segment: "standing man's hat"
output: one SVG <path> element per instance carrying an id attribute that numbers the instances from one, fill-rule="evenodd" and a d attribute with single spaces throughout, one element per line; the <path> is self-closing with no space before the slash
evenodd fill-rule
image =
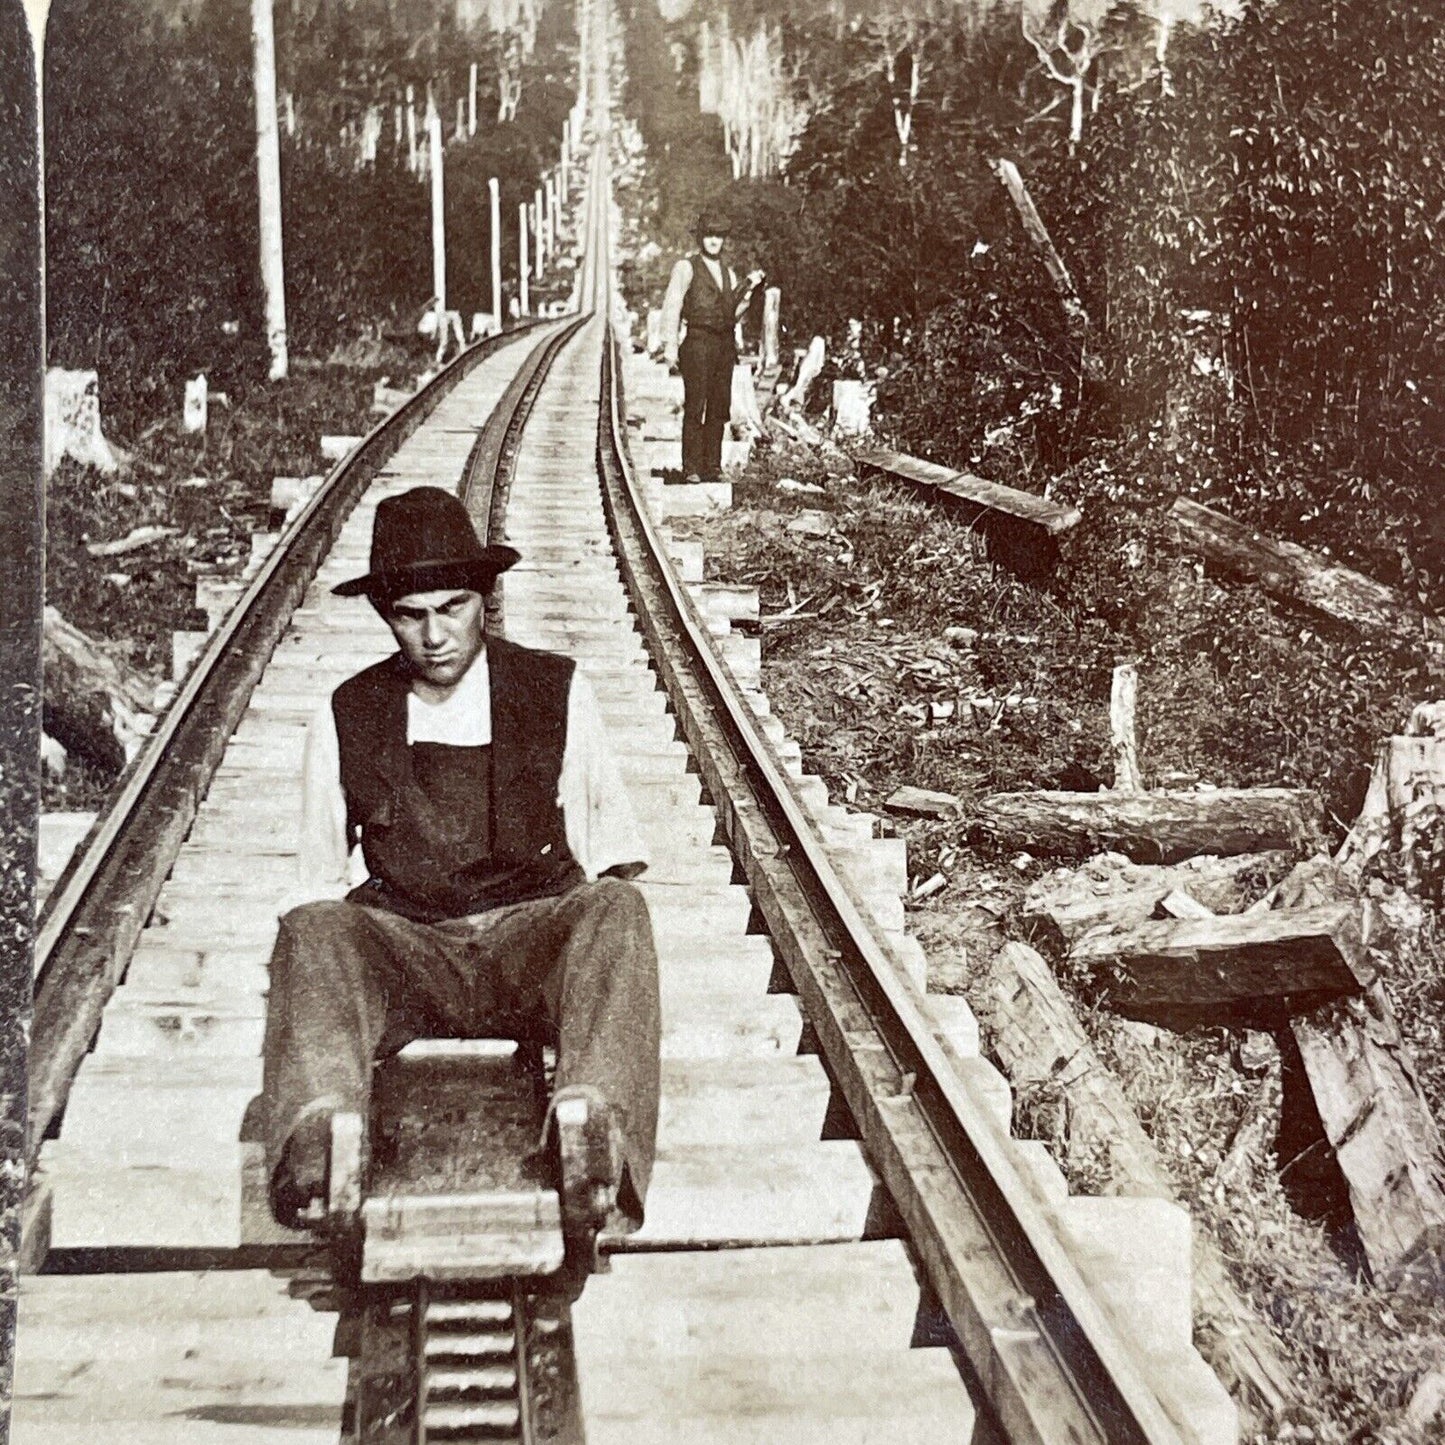
<path id="1" fill-rule="evenodd" d="M 455 588 L 487 593 L 499 575 L 520 561 L 520 554 L 508 546 L 481 544 L 464 505 L 454 493 L 424 485 L 385 499 L 376 507 L 369 574 L 338 584 L 332 591 L 339 596 L 366 595 L 374 601 L 387 602 L 414 593 Z"/>
<path id="2" fill-rule="evenodd" d="M 726 214 L 717 206 L 710 206 L 700 213 L 696 226 L 696 235 L 700 237 L 712 235 L 725 237 L 731 233 L 731 223 Z"/>

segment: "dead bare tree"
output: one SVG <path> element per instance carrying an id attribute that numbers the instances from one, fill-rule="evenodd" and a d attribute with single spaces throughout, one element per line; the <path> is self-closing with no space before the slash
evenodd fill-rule
<path id="1" fill-rule="evenodd" d="M 1023 0 L 1020 11 L 1021 30 L 1051 79 L 1068 89 L 1071 98 L 1070 143 L 1071 149 L 1081 141 L 1091 73 L 1099 56 L 1116 47 L 1105 36 L 1106 23 L 1116 6 L 1115 0 Z M 1092 107 L 1098 106 L 1097 85 L 1092 92 Z"/>

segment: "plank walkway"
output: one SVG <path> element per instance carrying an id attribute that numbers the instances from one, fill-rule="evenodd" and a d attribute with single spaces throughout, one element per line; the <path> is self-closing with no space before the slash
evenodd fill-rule
<path id="1" fill-rule="evenodd" d="M 596 539 L 605 535 L 594 453 L 602 325 L 593 321 L 558 360 L 524 437 L 507 520 L 508 535 L 525 560 L 503 580 L 508 634 L 518 641 L 576 654 L 627 727 L 613 729 L 654 862 L 642 881 L 657 931 L 663 1004 L 664 1085 L 657 1164 L 639 1244 L 661 1252 L 618 1256 L 610 1274 L 593 1277 L 574 1311 L 581 1388 L 590 1445 L 676 1441 L 898 1442 L 971 1438 L 972 1409 L 946 1351 L 909 1349 L 920 1289 L 898 1242 L 860 1243 L 874 1203 L 874 1181 L 854 1141 L 822 1138 L 830 1087 L 818 1058 L 797 1054 L 802 1022 L 794 997 L 767 993 L 773 960 L 767 939 L 747 932 L 751 905 L 725 850 L 712 844 L 714 823 L 650 668 L 613 563 L 596 564 Z"/>

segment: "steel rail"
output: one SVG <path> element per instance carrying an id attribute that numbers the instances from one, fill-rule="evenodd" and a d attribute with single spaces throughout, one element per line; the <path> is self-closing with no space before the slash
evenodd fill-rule
<path id="1" fill-rule="evenodd" d="M 117 985 L 229 739 L 276 644 L 352 506 L 383 465 L 461 379 L 485 359 L 546 323 L 537 319 L 472 345 L 367 434 L 351 454 L 339 462 L 281 534 L 275 547 L 209 640 L 173 702 L 122 777 L 108 805 L 52 891 L 40 920 L 36 946 L 36 1002 L 30 1054 L 30 1100 L 27 1166 L 33 1172 L 42 1139 L 64 1107 L 73 1075 L 98 1026 L 106 1002 Z"/>
<path id="2" fill-rule="evenodd" d="M 674 707 L 824 1053 L 926 1272 L 1008 1440 L 1054 1445 L 1177 1445 L 1182 1440 L 1010 1158 L 1007 1137 L 951 1049 L 937 1038 L 917 989 L 892 960 L 830 861 L 821 836 L 720 658 L 692 599 L 678 580 L 634 477 L 624 438 L 615 336 L 609 331 L 604 350 L 598 433 L 599 471 L 617 555 Z"/>

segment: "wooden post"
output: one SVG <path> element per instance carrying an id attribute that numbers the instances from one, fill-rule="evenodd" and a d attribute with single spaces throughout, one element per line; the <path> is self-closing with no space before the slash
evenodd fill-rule
<path id="1" fill-rule="evenodd" d="M 464 98 L 459 96 L 456 103 L 455 139 L 460 140 L 466 137 L 466 103 Z"/>
<path id="2" fill-rule="evenodd" d="M 571 159 L 572 131 L 572 123 L 570 117 L 564 119 L 563 135 L 560 152 L 560 184 L 563 203 L 569 195 L 569 171 Z"/>
<path id="3" fill-rule="evenodd" d="M 534 192 L 533 205 L 535 276 L 537 280 L 542 280 L 544 273 L 544 240 L 542 222 L 542 195 L 541 188 L 537 187 Z"/>
<path id="4" fill-rule="evenodd" d="M 261 263 L 266 319 L 267 341 L 271 358 L 269 374 L 271 380 L 285 379 L 288 372 L 287 325 L 286 321 L 276 85 L 274 28 L 272 0 L 252 0 L 252 16 Z"/>
<path id="5" fill-rule="evenodd" d="M 445 224 L 442 130 L 440 118 L 435 106 L 429 103 L 426 118 L 430 163 L 433 294 L 436 299 L 439 338 L 445 344 L 446 326 L 446 281 Z"/>
<path id="6" fill-rule="evenodd" d="M 408 170 L 415 175 L 418 169 L 418 154 L 416 126 L 414 85 L 408 84 L 406 88 L 406 99 L 405 112 L 408 153 Z"/>
<path id="7" fill-rule="evenodd" d="M 1111 747 L 1115 766 L 1115 791 L 1140 791 L 1143 786 L 1139 763 L 1135 718 L 1137 694 L 1137 668 L 1132 664 L 1121 664 L 1113 670 L 1110 710 Z"/>
<path id="8" fill-rule="evenodd" d="M 499 182 L 495 176 L 488 181 L 490 213 L 490 259 L 492 304 L 494 331 L 500 333 L 503 323 L 501 256 L 501 232 Z"/>
<path id="9" fill-rule="evenodd" d="M 5 820 L 6 850 L 0 873 L 0 1269 L 6 1282 L 0 1304 L 0 1437 L 8 1431 L 17 1304 L 15 1282 L 21 1260 L 28 1103 L 27 1044 L 31 1025 L 40 790 L 44 501 L 43 456 L 45 358 L 39 48 L 44 13 L 35 6 L 7 5 L 0 14 L 0 93 L 6 98 L 9 121 L 0 131 L 0 289 L 5 296 L 6 345 L 0 349 L 0 416 L 0 557 L 5 558 L 5 585 L 0 588 L 0 814 Z"/>
<path id="10" fill-rule="evenodd" d="M 556 244 L 555 216 L 555 182 L 552 176 L 548 176 L 545 183 L 544 204 L 544 229 L 547 253 L 550 256 L 555 256 Z"/>
<path id="11" fill-rule="evenodd" d="M 762 363 L 764 370 L 776 370 L 780 363 L 779 343 L 781 290 L 775 286 L 765 288 L 763 321 Z"/>
<path id="12" fill-rule="evenodd" d="M 530 311 L 529 283 L 528 226 L 528 205 L 523 201 L 518 207 L 519 241 L 519 306 L 521 316 L 527 316 Z"/>
<path id="13" fill-rule="evenodd" d="M 475 137 L 477 125 L 477 106 L 478 62 L 472 61 L 469 68 L 469 81 L 467 105 L 467 133 L 469 137 Z"/>
<path id="14" fill-rule="evenodd" d="M 289 89 L 284 92 L 283 103 L 286 125 L 287 138 L 294 138 L 296 131 L 296 116 L 293 93 Z"/>

